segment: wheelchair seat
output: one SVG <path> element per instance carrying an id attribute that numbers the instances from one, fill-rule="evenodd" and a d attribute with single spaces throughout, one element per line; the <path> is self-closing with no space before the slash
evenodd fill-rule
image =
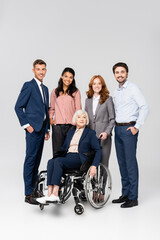
<path id="1" fill-rule="evenodd" d="M 70 175 L 74 174 L 72 175 L 77 174 L 83 174 L 83 172 L 77 169 L 65 169 L 63 173 L 64 174 L 72 174 Z"/>

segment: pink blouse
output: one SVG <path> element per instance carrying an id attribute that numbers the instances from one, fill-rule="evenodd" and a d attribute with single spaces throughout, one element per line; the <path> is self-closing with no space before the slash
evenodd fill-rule
<path id="1" fill-rule="evenodd" d="M 51 93 L 50 103 L 49 116 L 50 118 L 54 118 L 55 125 L 56 124 L 72 124 L 72 118 L 74 114 L 76 111 L 81 109 L 82 108 L 81 103 L 81 98 L 80 91 L 78 90 L 72 94 L 74 96 L 72 97 L 67 94 L 65 95 L 61 94 L 57 97 L 56 98 L 55 89 L 53 89 L 53 90 Z"/>

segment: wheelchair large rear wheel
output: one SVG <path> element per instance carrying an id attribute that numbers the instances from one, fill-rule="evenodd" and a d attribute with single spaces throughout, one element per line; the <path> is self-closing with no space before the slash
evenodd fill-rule
<path id="1" fill-rule="evenodd" d="M 98 209 L 99 208 L 103 207 L 105 205 L 109 198 L 111 193 L 112 185 L 111 175 L 109 169 L 104 166 L 104 165 L 100 163 L 100 164 L 97 168 L 97 172 L 95 176 L 91 179 L 89 174 L 90 170 L 90 168 L 88 171 L 86 175 L 84 184 L 85 192 L 86 197 L 91 206 Z"/>

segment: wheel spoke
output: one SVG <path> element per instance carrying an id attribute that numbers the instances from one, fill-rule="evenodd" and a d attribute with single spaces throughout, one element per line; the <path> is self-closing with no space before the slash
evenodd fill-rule
<path id="1" fill-rule="evenodd" d="M 85 181 L 85 192 L 87 199 L 93 207 L 97 208 L 101 208 L 108 200 L 110 196 L 112 186 L 111 181 L 111 176 L 109 170 L 102 164 L 101 163 L 97 169 L 97 172 L 95 177 L 91 180 L 89 176 L 89 170 L 87 173 Z"/>

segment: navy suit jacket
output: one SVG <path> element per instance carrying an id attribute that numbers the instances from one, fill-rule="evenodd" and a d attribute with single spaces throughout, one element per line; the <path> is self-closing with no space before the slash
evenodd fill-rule
<path id="1" fill-rule="evenodd" d="M 45 105 L 43 101 L 41 93 L 35 79 L 30 80 L 32 81 L 26 82 L 25 82 L 22 88 L 18 98 L 15 106 L 15 110 L 21 125 L 22 126 L 28 123 L 33 127 L 36 132 L 39 132 L 41 129 L 44 121 L 45 109 Z M 49 96 L 48 89 L 45 85 L 44 88 L 45 93 L 46 97 L 47 105 L 47 110 L 48 110 L 49 107 Z M 50 127 L 49 120 L 48 111 L 47 112 L 46 121 L 46 133 Z"/>
<path id="2" fill-rule="evenodd" d="M 82 153 L 88 153 L 92 150 L 96 151 L 95 152 L 95 156 L 93 160 L 92 165 L 97 166 L 98 166 L 101 159 L 101 150 L 99 142 L 97 136 L 96 138 L 96 133 L 95 131 L 90 129 L 87 127 L 85 127 L 85 128 L 80 139 L 78 147 L 78 151 L 80 156 L 80 159 L 82 163 L 87 159 L 87 156 Z M 64 143 L 62 147 L 61 146 L 61 150 L 67 151 L 70 145 L 71 140 L 75 132 L 76 128 L 75 126 L 73 129 L 69 130 L 69 132 L 68 132 Z"/>

